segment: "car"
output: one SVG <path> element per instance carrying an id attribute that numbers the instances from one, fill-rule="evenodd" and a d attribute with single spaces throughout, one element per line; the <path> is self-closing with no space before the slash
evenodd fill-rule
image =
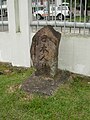
<path id="1" fill-rule="evenodd" d="M 64 2 L 60 5 L 58 6 L 61 6 L 66 7 L 69 12 L 69 16 L 65 16 L 68 17 L 72 17 L 73 18 L 74 17 L 74 13 L 70 10 L 69 3 L 65 2 Z"/>
<path id="2" fill-rule="evenodd" d="M 64 2 L 63 1 L 62 6 L 69 6 L 69 3 L 68 2 Z"/>
<path id="3" fill-rule="evenodd" d="M 33 15 L 39 20 L 46 17 L 50 16 L 51 17 L 55 17 L 56 15 L 56 19 L 60 20 L 64 20 L 65 17 L 70 17 L 70 11 L 68 6 L 50 6 L 50 7 L 49 11 L 48 8 L 44 8 L 43 10 L 39 10 L 34 12 Z"/>

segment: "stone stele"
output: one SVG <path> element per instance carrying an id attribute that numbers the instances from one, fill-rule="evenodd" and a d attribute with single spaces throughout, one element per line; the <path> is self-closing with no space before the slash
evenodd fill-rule
<path id="1" fill-rule="evenodd" d="M 54 77 L 56 75 L 58 68 L 58 50 L 61 37 L 61 34 L 58 32 L 54 30 L 52 26 L 48 25 L 49 26 L 46 26 L 42 28 L 36 33 L 32 39 L 32 43 L 30 51 L 31 55 L 32 63 L 33 61 L 33 66 L 34 66 L 36 70 L 35 74 L 36 76 L 40 76 L 41 75 Z"/>

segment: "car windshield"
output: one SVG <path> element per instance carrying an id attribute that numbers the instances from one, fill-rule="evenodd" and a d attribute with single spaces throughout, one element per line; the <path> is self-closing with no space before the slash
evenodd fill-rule
<path id="1" fill-rule="evenodd" d="M 58 10 L 67 10 L 67 7 L 65 6 L 60 6 L 59 5 Z"/>

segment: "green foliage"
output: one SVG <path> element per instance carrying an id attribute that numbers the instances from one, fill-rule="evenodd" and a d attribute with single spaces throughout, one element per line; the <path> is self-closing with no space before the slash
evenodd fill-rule
<path id="1" fill-rule="evenodd" d="M 88 0 L 88 4 L 90 7 L 90 0 Z M 65 1 L 70 3 L 71 0 L 67 0 Z M 79 3 L 80 0 L 76 0 L 76 3 Z M 72 0 L 73 3 L 75 3 L 75 0 Z M 64 1 L 66 0 L 62 0 Z"/>
<path id="2" fill-rule="evenodd" d="M 33 69 L 27 69 L 27 70 L 19 72 L 14 72 L 13 74 L 5 75 L 0 75 L 0 120 L 90 120 L 90 85 L 89 83 L 90 79 L 81 77 L 76 77 L 73 79 L 71 78 L 69 82 L 64 84 L 65 85 L 61 85 L 57 92 L 52 96 L 51 97 L 45 96 L 33 95 L 26 93 L 20 89 L 20 86 L 22 82 L 30 76 L 33 71 Z"/>

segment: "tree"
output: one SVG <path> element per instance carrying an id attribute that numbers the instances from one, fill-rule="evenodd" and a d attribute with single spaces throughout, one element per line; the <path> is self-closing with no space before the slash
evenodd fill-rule
<path id="1" fill-rule="evenodd" d="M 87 11 L 89 0 L 85 1 L 87 0 L 82 0 L 82 1 L 81 8 L 81 15 L 83 18 L 84 15 L 84 11 L 86 6 L 86 16 L 88 16 L 88 12 Z M 81 2 L 80 3 L 81 0 L 79 0 L 79 1 L 80 4 Z"/>
<path id="2" fill-rule="evenodd" d="M 81 16 L 83 17 L 84 16 L 85 4 L 86 4 L 86 16 L 88 16 L 88 14 L 87 9 L 90 4 L 90 0 L 76 0 L 76 2 L 77 4 L 78 2 L 81 7 Z M 70 3 L 71 0 L 65 0 Z M 73 4 L 75 1 L 75 0 L 72 0 Z M 85 3 L 85 2 L 86 2 L 87 3 Z M 81 3 L 83 4 L 80 4 Z"/>

